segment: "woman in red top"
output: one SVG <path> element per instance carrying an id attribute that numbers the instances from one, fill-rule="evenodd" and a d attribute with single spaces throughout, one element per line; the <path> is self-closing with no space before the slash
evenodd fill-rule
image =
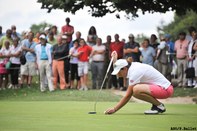
<path id="1" fill-rule="evenodd" d="M 78 67 L 78 74 L 80 77 L 81 85 L 82 85 L 80 89 L 81 90 L 88 90 L 86 83 L 87 83 L 88 72 L 89 62 L 89 53 L 91 58 L 93 54 L 91 53 L 90 55 L 91 50 L 93 53 L 93 49 L 90 46 L 86 45 L 85 44 L 85 40 L 83 39 L 81 39 L 79 45 L 80 43 L 80 47 L 78 48 L 78 52 L 77 57 L 79 58 Z"/>

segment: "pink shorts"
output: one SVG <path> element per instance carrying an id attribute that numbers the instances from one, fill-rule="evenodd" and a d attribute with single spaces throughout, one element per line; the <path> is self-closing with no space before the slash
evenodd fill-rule
<path id="1" fill-rule="evenodd" d="M 173 87 L 171 84 L 167 89 L 167 90 L 157 85 L 149 85 L 151 93 L 152 96 L 158 99 L 165 99 L 169 97 L 173 94 Z"/>
<path id="2" fill-rule="evenodd" d="M 10 71 L 6 69 L 4 64 L 2 64 L 4 63 L 0 64 L 0 74 L 8 74 L 9 72 Z"/>

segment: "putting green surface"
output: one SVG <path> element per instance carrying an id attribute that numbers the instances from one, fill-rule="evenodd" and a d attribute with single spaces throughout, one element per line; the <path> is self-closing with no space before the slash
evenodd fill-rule
<path id="1" fill-rule="evenodd" d="M 59 101 L 18 101 L 14 102 L 4 101 L 0 101 L 0 131 L 7 131 L 11 130 L 16 131 L 21 131 L 26 130 L 31 131 L 41 131 L 45 130 L 50 131 L 93 131 L 123 131 L 127 130 L 138 131 L 168 131 L 175 127 L 179 128 L 190 127 L 197 128 L 197 105 L 191 105 L 169 104 L 164 104 L 167 110 L 165 113 L 157 115 L 145 115 L 144 111 L 151 108 L 151 104 L 145 104 L 129 103 L 119 111 L 112 115 L 103 115 L 105 110 L 110 107 L 114 107 L 118 102 L 97 102 L 97 114 L 89 114 L 87 113 L 94 110 L 94 102 Z"/>

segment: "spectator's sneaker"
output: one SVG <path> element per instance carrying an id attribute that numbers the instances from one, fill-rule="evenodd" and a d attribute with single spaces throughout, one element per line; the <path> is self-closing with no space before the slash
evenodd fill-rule
<path id="1" fill-rule="evenodd" d="M 128 88 L 124 87 L 120 90 L 122 91 L 126 91 L 127 89 Z"/>
<path id="2" fill-rule="evenodd" d="M 53 91 L 49 91 L 51 92 L 55 92 L 55 90 L 51 90 Z"/>
<path id="3" fill-rule="evenodd" d="M 86 85 L 84 87 L 85 92 L 86 91 L 88 90 L 88 89 Z"/>
<path id="4" fill-rule="evenodd" d="M 84 86 L 83 86 L 78 90 L 84 90 Z"/>
<path id="5" fill-rule="evenodd" d="M 152 110 L 147 110 L 143 113 L 148 114 L 156 114 L 165 112 L 166 110 L 163 104 L 162 104 L 158 106 L 153 105 L 151 109 Z"/>
<path id="6" fill-rule="evenodd" d="M 111 90 L 115 90 L 117 88 L 113 87 L 112 86 Z"/>
<path id="7" fill-rule="evenodd" d="M 11 89 L 13 86 L 11 83 L 8 88 L 9 89 Z"/>
<path id="8" fill-rule="evenodd" d="M 193 87 L 196 88 L 197 88 L 197 84 Z"/>
<path id="9" fill-rule="evenodd" d="M 47 90 L 41 90 L 41 93 L 43 93 Z"/>

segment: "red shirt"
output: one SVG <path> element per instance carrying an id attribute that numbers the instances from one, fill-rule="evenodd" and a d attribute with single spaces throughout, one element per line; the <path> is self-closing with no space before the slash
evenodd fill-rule
<path id="1" fill-rule="evenodd" d="M 120 41 L 118 43 L 114 42 L 111 42 L 110 44 L 110 48 L 108 49 L 112 52 L 111 53 L 114 51 L 116 51 L 118 56 L 118 58 L 123 57 L 123 51 L 124 43 Z"/>
<path id="2" fill-rule="evenodd" d="M 79 61 L 86 62 L 90 61 L 89 60 L 88 57 L 90 53 L 91 50 L 92 52 L 92 48 L 89 46 L 88 45 L 84 45 L 84 47 L 81 47 L 81 45 L 78 49 L 78 52 L 82 51 L 84 52 L 80 55 L 79 56 Z"/>
<path id="3" fill-rule="evenodd" d="M 64 27 L 63 25 L 61 31 L 65 33 L 65 32 L 69 32 L 74 31 L 74 27 L 69 25 L 70 26 L 65 25 Z M 71 42 L 72 40 L 72 35 L 67 35 L 67 42 Z"/>

